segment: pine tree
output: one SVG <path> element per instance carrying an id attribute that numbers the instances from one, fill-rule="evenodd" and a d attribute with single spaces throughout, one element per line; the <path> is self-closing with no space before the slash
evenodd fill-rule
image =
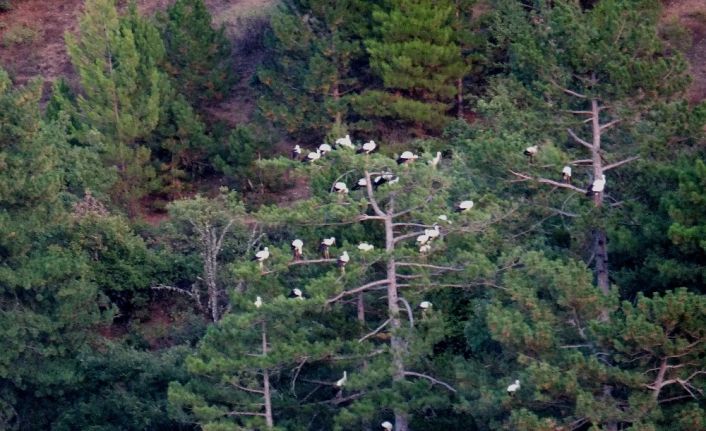
<path id="1" fill-rule="evenodd" d="M 117 202 L 134 212 L 137 199 L 150 189 L 155 171 L 149 166 L 150 151 L 138 142 L 148 137 L 158 124 L 160 110 L 167 80 L 157 67 L 164 56 L 164 48 L 157 30 L 138 15 L 134 3 L 130 8 L 129 15 L 121 19 L 112 0 L 92 0 L 87 2 L 84 13 L 79 22 L 80 38 L 67 33 L 66 38 L 67 46 L 71 60 L 80 77 L 82 91 L 77 100 L 83 120 L 91 127 L 99 131 L 106 140 L 104 162 L 117 170 L 119 178 L 112 191 Z"/>
<path id="2" fill-rule="evenodd" d="M 454 378 L 451 368 L 436 365 L 431 359 L 432 349 L 444 338 L 445 313 L 441 305 L 419 308 L 424 300 L 434 301 L 437 293 L 450 288 L 471 288 L 473 281 L 490 274 L 494 269 L 479 238 L 490 226 L 500 210 L 490 199 L 457 218 L 449 214 L 449 202 L 467 199 L 468 183 L 456 175 L 458 165 L 438 170 L 421 160 L 398 168 L 399 183 L 391 176 L 384 177 L 392 184 L 373 186 L 373 178 L 389 174 L 390 158 L 381 155 L 357 156 L 345 148 L 326 155 L 326 162 L 306 169 L 315 195 L 293 208 L 264 208 L 255 215 L 268 229 L 270 241 L 261 240 L 260 247 L 267 245 L 270 258 L 261 263 L 234 262 L 229 270 L 241 280 L 242 290 L 233 296 L 234 316 L 225 316 L 220 331 L 230 337 L 247 337 L 242 328 L 248 327 L 249 355 L 242 356 L 230 373 L 257 373 L 257 378 L 218 395 L 220 401 L 211 400 L 206 388 L 198 389 L 197 384 L 176 396 L 180 403 L 192 399 L 197 411 L 212 415 L 197 422 L 204 424 L 246 424 L 229 417 L 222 400 L 248 395 L 250 402 L 262 402 L 263 376 L 277 372 L 278 379 L 269 385 L 279 396 L 272 400 L 272 426 L 290 429 L 310 417 L 316 417 L 316 428 L 329 429 L 357 429 L 390 419 L 398 431 L 405 431 L 425 421 L 415 414 L 424 406 L 445 407 L 457 391 L 449 382 Z M 290 356 L 278 357 L 276 364 L 264 366 L 254 350 L 258 336 L 271 330 L 272 349 L 284 349 Z M 370 185 L 348 194 L 332 193 L 333 184 L 343 180 L 352 187 L 362 177 Z M 205 363 L 220 363 L 220 349 L 211 347 L 198 358 Z M 323 237 L 336 236 L 336 244 L 320 257 L 315 256 Z M 266 332 L 254 324 L 270 312 L 282 313 L 268 320 Z M 305 243 L 301 255 L 293 255 L 290 243 L 297 238 Z M 418 237 L 431 230 L 428 248 L 420 249 Z M 263 162 L 263 167 L 289 165 L 293 162 L 279 160 Z M 216 345 L 238 346 L 244 342 L 239 338 L 231 338 Z M 284 299 L 295 287 L 301 290 L 302 299 Z M 373 244 L 373 250 L 359 250 L 360 240 Z M 347 380 L 341 387 L 334 384 L 346 370 Z M 268 418 L 268 411 L 244 410 Z M 275 345 L 286 344 L 287 329 L 293 341 L 288 347 Z M 258 310 L 253 305 L 259 296 L 263 304 Z M 315 339 L 328 355 L 316 349 Z M 339 259 L 349 255 L 349 264 Z M 306 334 L 313 338 L 297 341 Z M 224 356 L 239 357 L 233 351 Z"/>
<path id="3" fill-rule="evenodd" d="M 357 90 L 359 86 L 358 64 L 364 60 L 360 33 L 364 35 L 369 4 L 358 0 L 349 0 L 334 2 L 315 0 L 287 0 L 271 20 L 272 31 L 267 41 L 271 59 L 257 73 L 258 87 L 263 94 L 258 103 L 260 113 L 290 134 L 317 143 L 328 133 L 338 137 L 346 133 L 349 111 L 346 95 Z"/>
<path id="4" fill-rule="evenodd" d="M 231 47 L 223 28 L 213 29 L 212 18 L 203 0 L 178 0 L 167 9 L 166 13 L 158 16 L 159 22 L 166 51 L 166 70 L 174 80 L 178 92 L 185 96 L 194 106 L 201 106 L 210 101 L 218 101 L 227 95 L 234 81 L 233 63 L 231 57 Z"/>
<path id="5" fill-rule="evenodd" d="M 0 429 L 48 428 L 48 421 L 58 413 L 45 404 L 78 379 L 76 356 L 92 337 L 90 329 L 101 321 L 99 310 L 99 292 L 90 279 L 90 267 L 85 255 L 71 248 L 71 221 L 64 205 L 63 170 L 59 160 L 63 146 L 67 145 L 66 123 L 43 123 L 40 119 L 41 82 L 35 82 L 23 88 L 14 88 L 6 72 L 0 70 L 0 169 L 0 302 L 0 338 L 4 341 L 0 359 Z"/>
<path id="6" fill-rule="evenodd" d="M 608 198 L 612 201 L 620 199 L 620 182 L 611 171 L 639 159 L 642 151 L 647 151 L 648 145 L 664 145 L 651 139 L 653 133 L 642 130 L 650 111 L 677 98 L 688 81 L 684 60 L 678 53 L 668 52 L 658 37 L 656 27 L 659 11 L 658 3 L 651 0 L 605 0 L 584 11 L 577 2 L 563 1 L 540 4 L 538 10 L 528 11 L 514 1 L 498 1 L 499 11 L 493 28 L 497 45 L 505 50 L 508 57 L 508 78 L 497 80 L 495 92 L 506 92 L 520 106 L 532 106 L 545 115 L 536 134 L 527 134 L 538 147 L 536 163 L 530 163 L 529 172 L 514 172 L 519 180 L 536 182 L 592 196 L 593 214 L 586 220 L 598 287 L 606 294 L 610 287 L 606 231 Z M 560 181 L 563 165 L 573 167 L 572 182 Z M 605 191 L 592 193 L 593 181 L 601 179 L 606 174 Z"/>
<path id="7" fill-rule="evenodd" d="M 435 130 L 440 130 L 448 121 L 447 113 L 451 108 L 458 93 L 457 81 L 465 75 L 467 69 L 462 56 L 454 24 L 456 5 L 450 1 L 435 2 L 428 0 L 390 0 L 380 9 L 374 11 L 372 16 L 376 26 L 374 36 L 365 40 L 366 49 L 370 56 L 370 65 L 373 72 L 382 82 L 383 89 L 365 91 L 356 101 L 356 110 L 364 116 L 375 116 L 411 122 Z"/>

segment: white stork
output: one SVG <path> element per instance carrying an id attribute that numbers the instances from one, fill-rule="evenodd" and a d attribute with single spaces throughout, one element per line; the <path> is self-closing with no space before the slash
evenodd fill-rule
<path id="1" fill-rule="evenodd" d="M 428 241 L 429 243 L 430 237 L 426 234 L 422 234 L 418 236 L 417 235 L 416 241 L 420 246 L 426 244 Z"/>
<path id="2" fill-rule="evenodd" d="M 464 212 L 469 210 L 473 208 L 474 204 L 475 203 L 471 200 L 466 200 L 457 204 L 456 209 L 455 207 L 455 212 Z"/>
<path id="3" fill-rule="evenodd" d="M 357 190 L 362 188 L 367 187 L 367 182 L 366 178 L 360 178 L 352 188 L 352 190 Z"/>
<path id="4" fill-rule="evenodd" d="M 332 147 L 328 144 L 324 143 L 318 147 L 318 151 L 320 152 L 322 156 L 332 151 Z"/>
<path id="5" fill-rule="evenodd" d="M 338 257 L 337 262 L 338 266 L 341 268 L 341 272 L 345 273 L 345 268 L 346 264 L 350 261 L 350 257 L 347 252 L 348 251 L 343 251 L 343 253 Z"/>
<path id="6" fill-rule="evenodd" d="M 263 304 L 263 302 L 260 296 L 257 296 L 255 301 L 254 302 L 255 307 L 259 309 Z"/>
<path id="7" fill-rule="evenodd" d="M 316 149 L 318 150 L 314 152 L 309 152 L 306 157 L 303 161 L 305 163 L 313 163 L 321 158 L 321 154 L 320 150 Z"/>
<path id="8" fill-rule="evenodd" d="M 294 239 L 296 240 L 292 241 L 291 246 L 293 252 L 293 256 L 294 260 L 298 260 L 301 259 L 303 252 L 303 241 L 299 239 Z"/>
<path id="9" fill-rule="evenodd" d="M 338 138 L 335 142 L 336 146 L 343 147 L 351 149 L 355 149 L 355 147 L 352 142 L 349 135 L 347 134 L 346 136 L 342 138 Z"/>
<path id="10" fill-rule="evenodd" d="M 404 151 L 397 159 L 396 161 L 398 165 L 404 164 L 408 164 L 418 159 L 420 157 L 410 151 Z"/>
<path id="11" fill-rule="evenodd" d="M 428 162 L 431 167 L 436 168 L 440 162 L 441 160 L 442 153 L 438 151 L 437 150 L 435 157 L 433 158 Z"/>
<path id="12" fill-rule="evenodd" d="M 290 291 L 289 298 L 295 298 L 299 300 L 304 300 L 304 295 L 301 289 L 297 288 L 295 288 Z"/>
<path id="13" fill-rule="evenodd" d="M 432 229 L 425 229 L 425 235 L 427 235 L 428 236 L 430 240 L 437 238 L 440 236 L 440 230 L 438 225 L 434 224 Z"/>
<path id="14" fill-rule="evenodd" d="M 347 194 L 349 191 L 346 184 L 343 182 L 336 182 L 333 187 L 333 188 L 336 193 L 343 194 Z"/>
<path id="15" fill-rule="evenodd" d="M 295 160 L 299 159 L 300 155 L 301 157 L 302 150 L 299 144 L 295 145 L 291 153 L 291 158 Z"/>
<path id="16" fill-rule="evenodd" d="M 422 301 L 419 305 L 419 307 L 423 310 L 427 310 L 431 308 L 433 304 L 429 301 Z"/>
<path id="17" fill-rule="evenodd" d="M 374 248 L 374 246 L 366 242 L 363 242 L 359 244 L 357 248 L 361 251 L 364 252 L 372 251 Z"/>
<path id="18" fill-rule="evenodd" d="M 520 389 L 520 382 L 519 380 L 515 380 L 515 382 L 507 387 L 507 391 L 509 395 L 514 395 L 516 391 Z"/>
<path id="19" fill-rule="evenodd" d="M 268 247 L 264 247 L 262 250 L 258 251 L 252 259 L 253 261 L 257 261 L 258 262 L 261 269 L 262 269 L 264 265 L 263 266 L 264 261 L 268 259 L 270 255 Z"/>
<path id="20" fill-rule="evenodd" d="M 603 174 L 600 179 L 598 179 L 594 180 L 591 186 L 587 191 L 586 195 L 588 196 L 592 196 L 597 193 L 601 193 L 604 191 L 606 183 L 606 178 L 604 174 Z"/>
<path id="21" fill-rule="evenodd" d="M 346 384 L 347 380 L 347 371 L 344 371 L 343 374 L 342 378 L 336 381 L 334 385 L 339 388 L 343 387 Z"/>
<path id="22" fill-rule="evenodd" d="M 422 254 L 425 254 L 431 251 L 431 245 L 429 244 L 424 244 L 419 248 L 419 252 Z"/>
<path id="23" fill-rule="evenodd" d="M 388 421 L 385 421 L 381 423 L 381 427 L 386 431 L 392 431 L 393 429 L 393 425 L 392 423 Z"/>
<path id="24" fill-rule="evenodd" d="M 330 258 L 329 251 L 329 247 L 333 246 L 336 242 L 335 237 L 331 237 L 329 238 L 325 238 L 321 241 L 320 246 L 320 251 L 321 251 L 324 258 L 328 259 Z"/>
<path id="25" fill-rule="evenodd" d="M 363 145 L 355 152 L 359 154 L 363 154 L 367 155 L 373 152 L 377 149 L 377 144 L 372 140 L 370 140 L 370 141 L 363 144 Z"/>
<path id="26" fill-rule="evenodd" d="M 562 172 L 562 177 L 564 182 L 570 184 L 571 182 L 572 174 L 572 170 L 571 166 L 567 165 L 563 167 Z"/>
<path id="27" fill-rule="evenodd" d="M 539 148 L 538 145 L 533 145 L 528 147 L 524 150 L 523 154 L 529 158 L 529 162 L 532 163 L 534 158 L 538 152 Z"/>

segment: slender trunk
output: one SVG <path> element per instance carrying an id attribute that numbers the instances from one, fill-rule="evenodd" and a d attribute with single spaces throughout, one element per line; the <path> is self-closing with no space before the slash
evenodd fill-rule
<path id="1" fill-rule="evenodd" d="M 399 335 L 399 330 L 401 326 L 399 315 L 399 302 L 396 279 L 396 263 L 394 255 L 394 238 L 392 216 L 392 208 L 385 218 L 386 246 L 386 252 L 388 253 L 387 270 L 387 276 L 388 310 L 390 319 L 391 333 L 392 367 L 393 365 L 393 382 L 404 381 L 404 365 L 403 361 L 405 350 L 404 341 Z M 408 420 L 407 413 L 399 407 L 394 407 L 395 423 L 395 431 L 408 431 Z"/>
<path id="2" fill-rule="evenodd" d="M 357 318 L 359 322 L 362 325 L 366 324 L 365 323 L 365 308 L 364 295 L 362 292 L 358 295 L 357 308 Z"/>
<path id="3" fill-rule="evenodd" d="M 342 121 L 342 114 L 339 103 L 340 101 L 340 92 L 338 80 L 335 81 L 333 88 L 333 98 L 335 103 L 336 109 L 334 120 L 334 129 L 337 133 L 341 133 Z"/>
<path id="4" fill-rule="evenodd" d="M 204 246 L 204 276 L 207 288 L 209 308 L 213 322 L 219 321 L 219 308 L 217 282 L 217 262 L 218 248 L 215 230 L 207 227 L 205 231 Z"/>
<path id="5" fill-rule="evenodd" d="M 456 81 L 456 88 L 457 118 L 460 119 L 463 117 L 463 78 L 461 75 Z M 455 15 L 456 21 L 456 25 L 460 27 L 460 6 L 458 1 L 456 1 Z M 461 47 L 459 42 L 459 47 L 462 52 Z M 463 54 L 461 51 L 460 53 L 461 57 Z"/>
<path id="6" fill-rule="evenodd" d="M 597 283 L 598 286 L 604 294 L 608 294 L 610 290 L 610 286 L 608 268 L 608 258 L 606 234 L 604 228 L 600 227 L 594 230 L 593 251 L 595 262 L 595 268 Z M 593 137 L 592 148 L 592 157 L 593 173 L 594 179 L 600 179 L 603 174 L 603 165 L 601 155 L 601 131 L 599 117 L 599 108 L 597 99 L 591 99 L 592 123 L 592 133 Z M 593 194 L 594 206 L 597 208 L 601 208 L 603 204 L 604 192 Z"/>
<path id="7" fill-rule="evenodd" d="M 269 371 L 266 367 L 263 371 L 263 394 L 265 409 L 265 415 L 266 425 L 268 429 L 272 429 L 274 425 L 273 422 L 273 418 L 271 400 L 270 386 L 269 375 Z M 263 356 L 267 356 L 267 345 L 266 324 L 263 320 L 262 325 L 262 348 Z"/>

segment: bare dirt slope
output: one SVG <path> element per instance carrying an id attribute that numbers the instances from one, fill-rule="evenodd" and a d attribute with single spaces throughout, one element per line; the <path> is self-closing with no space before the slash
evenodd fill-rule
<path id="1" fill-rule="evenodd" d="M 76 32 L 77 22 L 84 0 L 14 0 L 13 9 L 8 12 L 0 13 L 0 66 L 7 70 L 18 84 L 23 84 L 35 77 L 41 77 L 51 82 L 61 76 L 71 76 L 73 72 L 65 49 L 64 38 L 65 31 Z M 223 24 L 233 38 L 243 34 L 244 25 L 253 17 L 262 16 L 269 12 L 276 0 L 205 0 L 213 14 L 216 24 Z M 165 9 L 174 0 L 137 0 L 139 11 L 148 14 Z"/>
<path id="2" fill-rule="evenodd" d="M 706 99 L 706 0 L 672 0 L 666 2 L 662 17 L 662 21 L 667 24 L 672 23 L 686 29 L 691 36 L 692 40 L 691 47 L 687 50 L 686 55 L 689 62 L 689 67 L 693 80 L 692 84 L 688 92 L 688 97 L 691 102 L 695 103 Z"/>

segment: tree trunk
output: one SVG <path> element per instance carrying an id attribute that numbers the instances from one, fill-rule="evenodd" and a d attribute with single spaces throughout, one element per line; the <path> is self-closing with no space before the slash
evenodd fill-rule
<path id="1" fill-rule="evenodd" d="M 265 409 L 265 415 L 266 425 L 268 429 L 272 429 L 274 425 L 273 422 L 273 418 L 271 400 L 270 386 L 269 377 L 269 371 L 266 367 L 263 371 L 263 394 Z M 266 328 L 266 324 L 263 320 L 262 327 L 262 348 L 263 356 L 266 356 L 267 352 L 267 343 Z"/>
<path id="2" fill-rule="evenodd" d="M 386 246 L 386 252 L 388 253 L 387 268 L 387 280 L 388 308 L 391 330 L 391 339 L 390 343 L 392 352 L 393 383 L 404 380 L 404 364 L 403 360 L 405 351 L 404 341 L 399 335 L 399 330 L 401 326 L 399 315 L 399 302 L 396 279 L 396 263 L 394 255 L 394 239 L 392 215 L 392 208 L 385 218 Z M 407 412 L 398 407 L 394 407 L 395 423 L 395 431 L 408 431 L 408 419 Z"/>
<path id="3" fill-rule="evenodd" d="M 604 294 L 608 294 L 610 290 L 610 286 L 608 268 L 608 262 L 607 239 L 604 228 L 600 227 L 594 230 L 593 251 L 595 262 L 595 269 L 597 285 Z M 600 111 L 597 99 L 591 99 L 592 125 L 592 133 L 593 139 L 591 153 L 594 180 L 602 177 L 603 173 L 603 163 L 601 155 L 601 129 L 599 116 Z M 603 204 L 604 192 L 593 194 L 594 207 L 601 208 Z"/>
<path id="4" fill-rule="evenodd" d="M 340 101 L 340 91 L 338 81 L 335 81 L 333 88 L 333 97 L 336 107 L 334 122 L 334 129 L 337 133 L 341 133 L 342 123 L 342 114 L 339 103 Z"/>

